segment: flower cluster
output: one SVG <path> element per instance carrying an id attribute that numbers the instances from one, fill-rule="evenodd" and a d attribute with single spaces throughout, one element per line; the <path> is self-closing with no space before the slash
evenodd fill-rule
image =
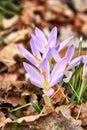
<path id="1" fill-rule="evenodd" d="M 55 86 L 55 85 L 63 80 L 63 82 L 68 83 L 71 78 L 73 73 L 72 69 L 77 66 L 83 61 L 85 62 L 83 72 L 83 77 L 87 76 L 87 56 L 80 56 L 76 58 L 72 59 L 75 49 L 74 45 L 73 44 L 68 48 L 64 57 L 61 57 L 59 53 L 68 43 L 72 40 L 73 36 L 71 36 L 59 44 L 57 42 L 57 29 L 55 26 L 51 31 L 48 39 L 46 38 L 44 34 L 39 28 L 35 28 L 35 33 L 33 34 L 31 34 L 30 44 L 31 50 L 31 52 L 30 52 L 24 48 L 18 45 L 17 47 L 18 49 L 22 54 L 30 63 L 28 63 L 24 62 L 23 64 L 25 69 L 29 75 L 29 79 L 32 84 L 40 88 L 42 88 L 42 90 L 47 96 L 51 96 L 54 92 L 53 86 Z M 52 67 L 52 58 L 54 58 L 55 62 Z M 85 71 L 86 68 L 86 73 Z"/>

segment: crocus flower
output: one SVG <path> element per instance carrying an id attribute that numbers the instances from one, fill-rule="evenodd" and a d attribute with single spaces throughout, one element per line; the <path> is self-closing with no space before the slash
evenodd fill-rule
<path id="1" fill-rule="evenodd" d="M 51 55 L 51 51 L 54 47 L 59 53 L 60 50 L 64 48 L 67 44 L 73 37 L 73 36 L 70 37 L 59 44 L 56 45 L 57 37 L 57 29 L 58 28 L 54 27 L 51 32 L 49 37 L 48 40 L 46 38 L 44 34 L 40 29 L 36 28 L 35 29 L 35 34 L 30 35 L 32 36 L 32 37 L 30 41 L 30 43 L 32 54 L 27 50 L 24 48 L 20 46 L 17 46 L 18 49 L 26 59 L 32 63 L 32 64 L 37 66 L 38 67 L 39 67 L 39 63 L 41 63 L 44 59 L 49 57 Z"/>
<path id="2" fill-rule="evenodd" d="M 24 62 L 23 64 L 25 69 L 28 73 L 30 78 L 29 78 L 31 83 L 36 86 L 43 89 L 43 91 L 47 96 L 51 96 L 54 92 L 53 88 L 52 87 L 62 80 L 62 79 L 64 75 L 63 71 L 64 71 L 66 64 L 67 60 L 68 59 L 64 58 L 60 60 L 59 63 L 56 64 L 53 69 L 51 73 L 50 70 L 50 68 L 49 63 L 47 59 L 44 59 L 40 65 L 40 71 L 36 70 L 36 68 L 35 68 L 29 64 Z"/>
<path id="3" fill-rule="evenodd" d="M 36 27 L 35 30 L 35 34 L 31 34 L 31 35 L 34 40 L 36 44 L 36 45 L 41 53 L 45 53 L 48 49 L 49 51 L 49 48 L 53 48 L 55 45 L 57 41 L 57 28 L 55 27 L 51 30 L 48 40 L 46 38 L 44 34 L 40 29 Z"/>
<path id="4" fill-rule="evenodd" d="M 37 47 L 42 54 L 47 53 L 45 55 L 49 53 L 47 52 L 49 52 L 51 48 L 55 48 L 58 52 L 61 50 L 72 40 L 73 36 L 70 36 L 70 37 L 66 39 L 62 42 L 60 44 L 56 44 L 57 42 L 57 28 L 55 27 L 51 30 L 48 40 L 46 38 L 44 34 L 40 29 L 36 27 L 35 30 L 35 34 L 31 34 L 31 35 L 35 42 Z"/>
<path id="5" fill-rule="evenodd" d="M 68 49 L 65 55 L 65 56 L 67 59 L 67 63 L 65 67 L 64 73 L 67 78 L 62 79 L 65 81 L 63 82 L 69 82 L 69 81 L 71 77 L 73 72 L 71 71 L 70 70 L 76 66 L 79 65 L 82 60 L 82 56 L 80 56 L 76 58 L 75 57 L 72 61 L 72 56 L 73 58 L 75 48 L 74 45 L 71 45 Z M 51 53 L 55 53 L 53 54 L 55 61 L 56 59 L 56 63 L 57 61 L 58 63 L 61 58 L 57 52 L 56 50 L 52 50 L 54 51 Z"/>

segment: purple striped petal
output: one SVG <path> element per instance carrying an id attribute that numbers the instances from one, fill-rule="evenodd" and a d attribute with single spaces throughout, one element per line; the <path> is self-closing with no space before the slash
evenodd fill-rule
<path id="1" fill-rule="evenodd" d="M 51 48 L 47 48 L 45 52 L 43 54 L 43 59 L 48 59 L 50 57 L 51 53 Z"/>
<path id="2" fill-rule="evenodd" d="M 61 58 L 59 54 L 56 50 L 57 49 L 53 48 L 51 50 L 51 54 L 57 63 L 58 61 L 59 63 L 59 61 Z"/>
<path id="3" fill-rule="evenodd" d="M 67 71 L 66 70 L 65 75 L 67 77 L 62 80 L 66 83 L 68 83 L 73 73 L 72 71 Z"/>
<path id="4" fill-rule="evenodd" d="M 65 55 L 65 57 L 67 57 L 68 62 L 70 62 L 73 56 L 75 48 L 74 45 L 71 45 L 68 49 Z"/>
<path id="5" fill-rule="evenodd" d="M 54 67 L 51 74 L 51 79 L 55 78 L 56 76 L 62 73 L 63 73 L 63 72 L 65 69 L 67 62 L 67 58 L 62 58 Z"/>
<path id="6" fill-rule="evenodd" d="M 44 34 L 40 29 L 36 27 L 35 30 L 35 34 L 39 41 L 41 41 L 41 44 L 45 44 L 43 45 L 47 44 L 47 40 Z"/>
<path id="7" fill-rule="evenodd" d="M 50 46 L 50 48 L 56 47 L 55 46 L 57 39 L 57 27 L 54 27 L 50 33 L 50 35 L 48 39 L 48 46 Z"/>
<path id="8" fill-rule="evenodd" d="M 54 74 L 54 76 L 51 80 L 49 86 L 50 87 L 54 86 L 55 85 L 61 81 L 63 79 L 64 73 L 62 73 L 55 76 Z"/>
<path id="9" fill-rule="evenodd" d="M 40 66 L 41 72 L 43 76 L 44 80 L 46 80 L 48 83 L 50 80 L 50 70 L 49 61 L 46 59 L 45 59 L 41 62 Z"/>
<path id="10" fill-rule="evenodd" d="M 80 56 L 76 58 L 70 62 L 70 66 L 69 64 L 68 70 L 74 68 L 74 67 L 79 65 L 80 64 L 82 60 L 82 56 Z"/>
<path id="11" fill-rule="evenodd" d="M 70 37 L 66 39 L 62 42 L 60 44 L 60 48 L 59 46 L 58 52 L 62 50 L 73 38 L 73 36 L 70 36 Z"/>
<path id="12" fill-rule="evenodd" d="M 35 65 L 36 63 L 32 54 L 24 48 L 18 45 L 17 44 L 17 48 L 25 58 L 33 64 Z"/>
<path id="13" fill-rule="evenodd" d="M 56 52 L 60 47 L 60 44 L 56 44 L 58 45 L 55 45 Z"/>
<path id="14" fill-rule="evenodd" d="M 34 34 L 31 34 L 31 36 L 39 51 L 42 53 L 44 52 L 45 48 L 42 47 L 44 46 L 43 41 L 42 43 L 39 39 L 38 40 Z"/>
<path id="15" fill-rule="evenodd" d="M 37 56 L 40 60 L 41 58 L 41 56 L 39 50 L 37 48 L 36 44 L 35 44 L 33 39 L 31 39 L 30 42 L 31 49 L 34 56 Z"/>
<path id="16" fill-rule="evenodd" d="M 86 78 L 87 80 L 87 63 L 86 61 L 83 67 L 83 69 L 82 78 L 85 79 Z"/>
<path id="17" fill-rule="evenodd" d="M 87 60 L 87 55 L 82 55 L 82 61 L 84 64 Z"/>
<path id="18" fill-rule="evenodd" d="M 41 77 L 38 71 L 35 68 L 28 64 L 28 63 L 25 63 L 25 62 L 23 63 L 24 67 L 28 74 L 30 75 L 30 80 L 32 83 L 33 84 L 36 85 L 38 87 L 42 88 L 42 85 L 41 85 Z M 37 85 L 38 85 L 38 86 Z"/>
<path id="19" fill-rule="evenodd" d="M 54 89 L 51 88 L 47 91 L 43 90 L 43 93 L 47 95 L 47 96 L 51 96 L 54 92 Z"/>

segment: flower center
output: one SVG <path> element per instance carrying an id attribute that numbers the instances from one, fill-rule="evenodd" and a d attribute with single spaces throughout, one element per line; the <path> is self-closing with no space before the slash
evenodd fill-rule
<path id="1" fill-rule="evenodd" d="M 35 55 L 34 58 L 37 62 L 41 62 L 41 59 L 36 56 L 38 55 Z"/>
<path id="2" fill-rule="evenodd" d="M 43 86 L 44 86 L 44 90 L 47 91 L 51 88 L 49 88 L 49 83 L 46 81 L 44 81 Z"/>
<path id="3" fill-rule="evenodd" d="M 45 47 L 43 48 L 47 48 L 47 44 L 43 46 Z"/>

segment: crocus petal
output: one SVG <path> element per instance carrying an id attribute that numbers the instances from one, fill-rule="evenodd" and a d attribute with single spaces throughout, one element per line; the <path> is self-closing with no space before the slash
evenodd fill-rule
<path id="1" fill-rule="evenodd" d="M 79 65 L 80 64 L 82 60 L 82 56 L 80 56 L 76 58 L 71 61 L 69 66 L 68 69 L 68 70 L 74 68 L 74 67 Z"/>
<path id="2" fill-rule="evenodd" d="M 71 45 L 68 49 L 65 55 L 65 57 L 67 57 L 68 62 L 70 62 L 73 56 L 75 48 L 74 45 Z"/>
<path id="3" fill-rule="evenodd" d="M 63 79 L 64 73 L 62 73 L 60 74 L 55 76 L 54 74 L 54 76 L 51 80 L 49 86 L 50 87 L 54 86 L 55 85 L 61 81 Z"/>
<path id="4" fill-rule="evenodd" d="M 43 59 L 48 59 L 50 57 L 51 53 L 51 48 L 47 48 L 45 52 L 43 54 Z"/>
<path id="5" fill-rule="evenodd" d="M 35 34 L 39 41 L 41 41 L 41 44 L 45 44 L 43 45 L 47 44 L 47 40 L 44 34 L 40 29 L 36 27 L 35 30 Z"/>
<path id="6" fill-rule="evenodd" d="M 41 85 L 41 77 L 38 71 L 33 67 L 27 63 L 24 62 L 23 64 L 25 69 L 30 76 L 30 82 L 31 80 L 33 84 L 34 82 L 34 85 L 38 84 L 37 88 L 38 87 L 42 87 L 41 88 L 43 87 L 39 85 Z"/>
<path id="7" fill-rule="evenodd" d="M 57 40 L 57 27 L 54 27 L 50 33 L 48 40 L 48 47 L 49 45 L 52 49 L 55 45 Z"/>
<path id="8" fill-rule="evenodd" d="M 35 65 L 36 63 L 34 60 L 34 58 L 32 54 L 24 48 L 18 45 L 17 44 L 17 48 L 25 58 L 33 64 Z"/>
<path id="9" fill-rule="evenodd" d="M 31 34 L 31 36 L 39 51 L 42 53 L 45 51 L 45 48 L 42 47 L 44 46 L 42 42 L 38 39 L 37 38 L 34 34 Z"/>
<path id="10" fill-rule="evenodd" d="M 70 37 L 66 39 L 62 42 L 60 44 L 60 48 L 59 46 L 58 52 L 62 50 L 73 38 L 73 36 L 70 36 Z"/>
<path id="11" fill-rule="evenodd" d="M 67 71 L 66 70 L 65 75 L 67 77 L 62 80 L 66 83 L 68 83 L 73 73 L 72 71 Z"/>
<path id="12" fill-rule="evenodd" d="M 37 58 L 41 59 L 41 56 L 39 50 L 37 48 L 36 44 L 35 44 L 33 39 L 31 37 L 30 42 L 30 44 L 33 55 L 39 57 Z"/>
<path id="13" fill-rule="evenodd" d="M 59 54 L 56 50 L 57 49 L 53 48 L 51 50 L 51 54 L 57 63 L 61 58 Z"/>
<path id="14" fill-rule="evenodd" d="M 54 48 L 56 49 L 56 51 L 60 48 L 60 44 L 57 44 L 57 46 L 56 44 Z"/>
<path id="15" fill-rule="evenodd" d="M 41 62 L 40 67 L 41 71 L 44 78 L 44 80 L 48 81 L 49 83 L 50 77 L 50 72 L 49 61 L 46 59 L 45 59 Z M 46 78 L 46 79 L 45 80 L 45 78 Z"/>
<path id="16" fill-rule="evenodd" d="M 54 89 L 51 88 L 47 91 L 43 90 L 43 93 L 47 95 L 47 96 L 51 96 L 54 92 Z"/>
<path id="17" fill-rule="evenodd" d="M 62 58 L 54 67 L 51 74 L 51 79 L 55 78 L 58 74 L 63 73 L 63 72 L 65 69 L 67 62 L 67 58 Z"/>
<path id="18" fill-rule="evenodd" d="M 84 64 L 87 60 L 87 55 L 82 55 L 82 61 Z"/>
<path id="19" fill-rule="evenodd" d="M 86 61 L 83 67 L 83 71 L 82 76 L 83 79 L 87 79 L 87 61 Z"/>
<path id="20" fill-rule="evenodd" d="M 42 84 L 36 80 L 31 78 L 30 77 L 30 82 L 34 85 L 39 88 L 43 88 Z"/>

